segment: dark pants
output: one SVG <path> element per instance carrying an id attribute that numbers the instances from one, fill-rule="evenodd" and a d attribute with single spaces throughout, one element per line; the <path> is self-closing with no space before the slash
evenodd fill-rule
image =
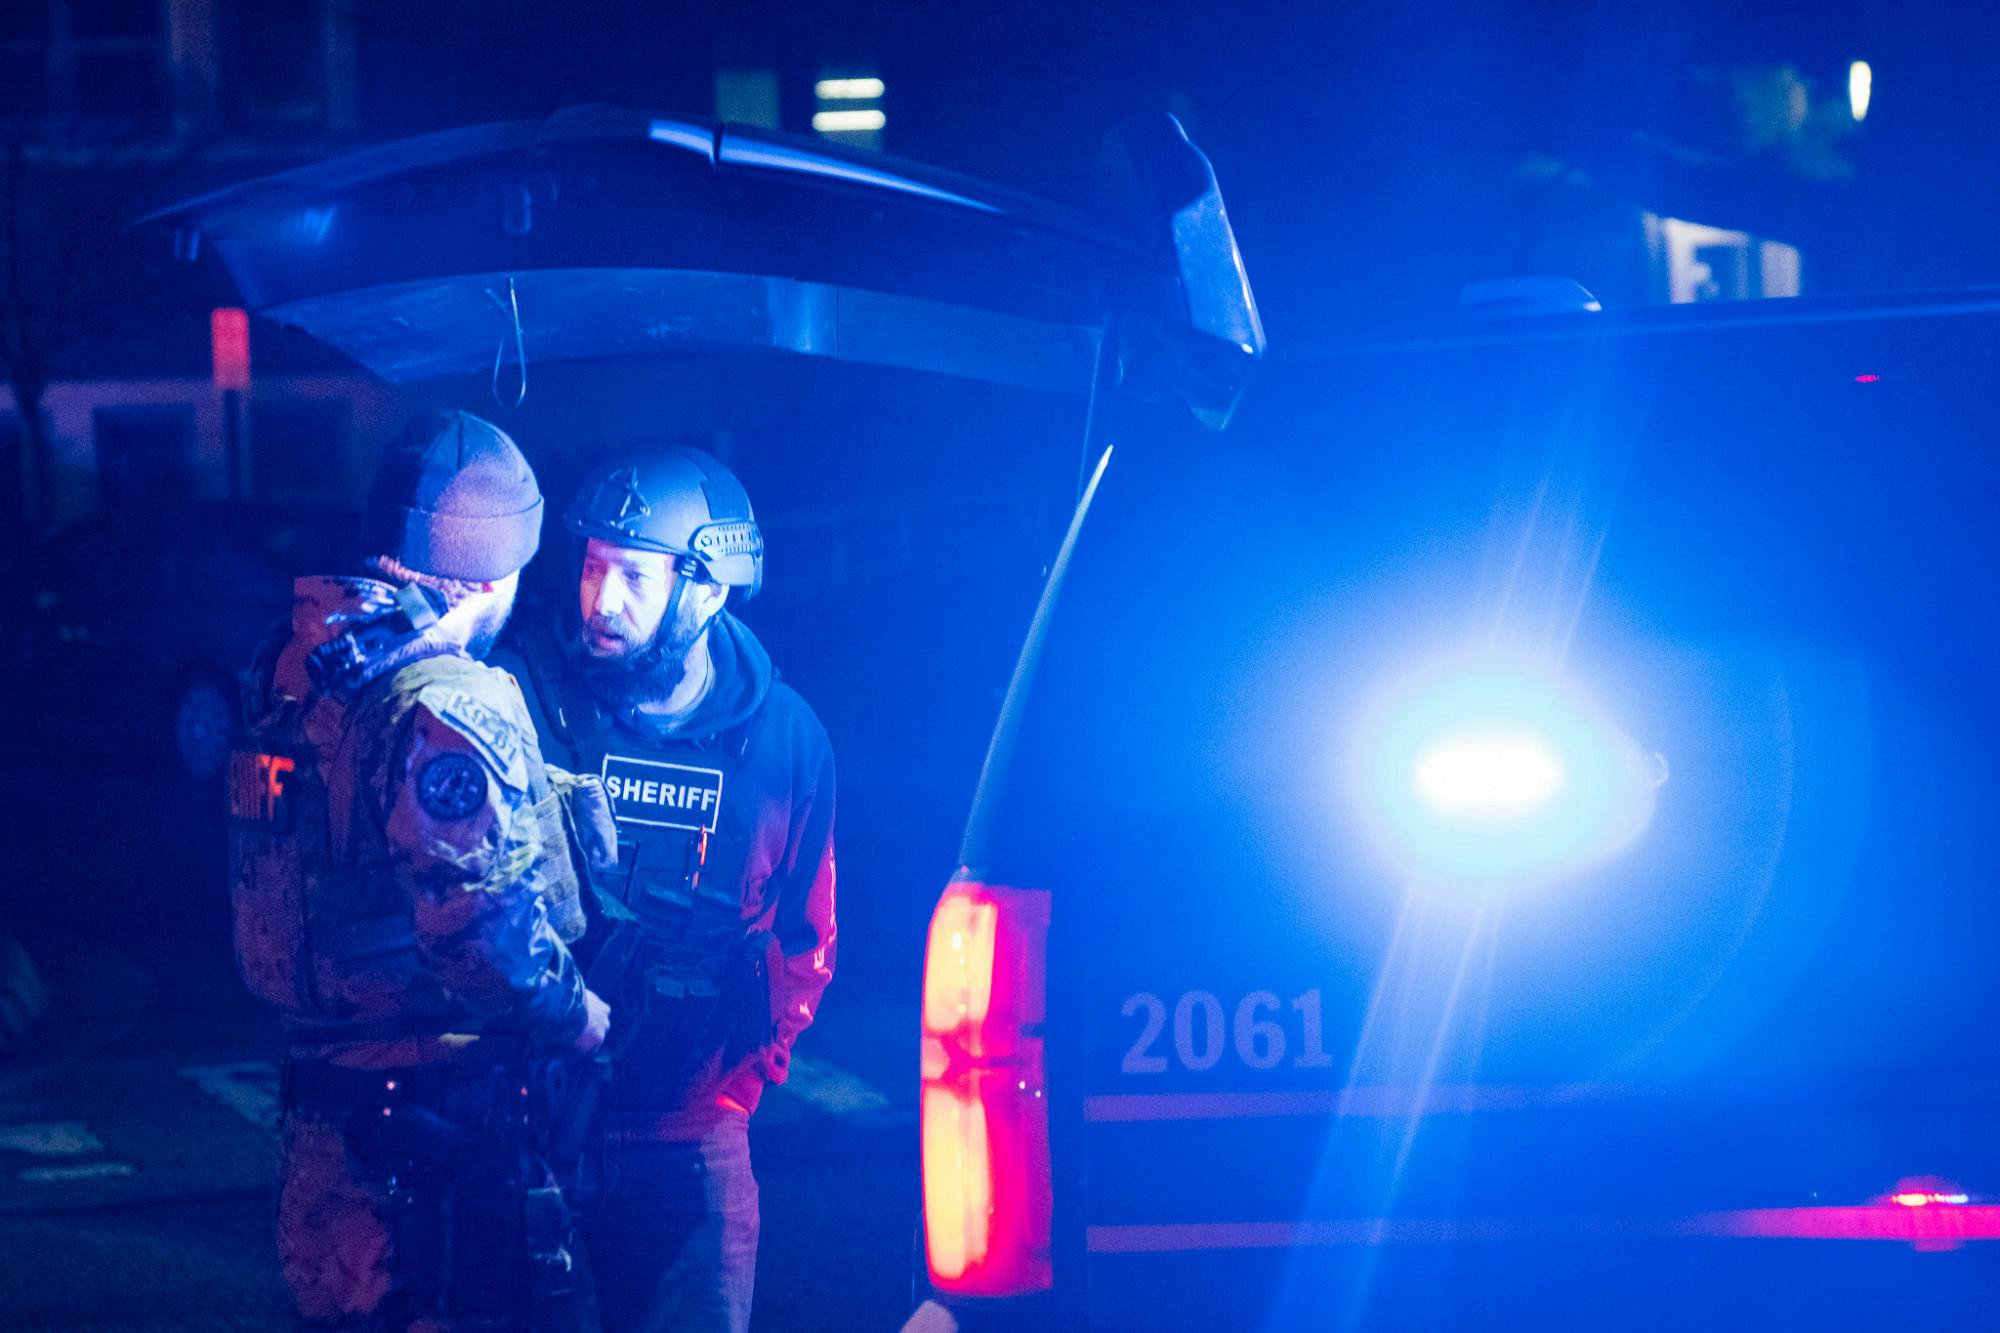
<path id="1" fill-rule="evenodd" d="M 581 1215 L 581 1227 L 605 1333 L 745 1333 L 749 1325 L 759 1230 L 758 1190 L 750 1162 L 746 1117 L 730 1116 L 698 1141 L 613 1145 L 605 1149 L 602 1191 Z"/>

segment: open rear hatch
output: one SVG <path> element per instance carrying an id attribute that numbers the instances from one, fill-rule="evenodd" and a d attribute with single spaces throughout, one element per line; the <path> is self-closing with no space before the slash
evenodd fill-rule
<path id="1" fill-rule="evenodd" d="M 401 141 L 226 189 L 161 211 L 148 220 L 177 226 L 190 253 L 205 239 L 220 255 L 253 311 L 318 336 L 390 382 L 489 372 L 513 389 L 541 362 L 704 349 L 774 350 L 965 376 L 1042 390 L 1087 392 L 1100 374 L 1137 391 L 1178 398 L 1217 421 L 1226 419 L 1264 345 L 1248 286 L 1209 166 L 1169 117 L 1133 123 L 1120 136 L 1122 214 L 1109 223 L 951 172 L 829 144 L 707 122 L 587 105 L 538 121 L 489 124 Z"/>

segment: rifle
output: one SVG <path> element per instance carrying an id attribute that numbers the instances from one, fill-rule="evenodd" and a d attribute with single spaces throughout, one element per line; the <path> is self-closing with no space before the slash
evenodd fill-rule
<path id="1" fill-rule="evenodd" d="M 604 1044 L 587 1056 L 570 1055 L 552 1066 L 549 1076 L 556 1081 L 540 1119 L 544 1122 L 543 1149 L 551 1169 L 564 1190 L 576 1198 L 582 1191 L 583 1160 L 595 1133 L 609 1087 L 615 1058 L 630 1045 L 636 1025 L 615 1023 Z M 641 954 L 638 921 L 632 913 L 608 893 L 600 891 L 568 800 L 559 802 L 570 858 L 578 883 L 588 889 L 585 899 L 612 923 L 603 942 L 583 967 L 587 985 L 609 1004 L 615 998 L 622 1003 L 628 977 Z"/>
<path id="2" fill-rule="evenodd" d="M 554 1176 L 572 1198 L 584 1194 L 583 1161 L 595 1135 L 618 1055 L 629 1045 L 637 1024 L 614 1025 L 604 1044 L 587 1056 L 573 1055 L 558 1063 L 553 1071 L 561 1084 L 549 1098 L 543 1149 Z M 624 982 L 640 954 L 636 919 L 618 920 L 586 970 L 586 979 L 599 994 L 623 995 Z"/>

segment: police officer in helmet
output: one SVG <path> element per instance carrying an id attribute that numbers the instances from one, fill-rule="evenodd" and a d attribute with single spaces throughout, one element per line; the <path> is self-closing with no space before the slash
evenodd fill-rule
<path id="1" fill-rule="evenodd" d="M 503 431 L 466 413 L 427 413 L 389 445 L 366 503 L 359 571 L 297 580 L 292 621 L 274 634 L 254 666 L 230 777 L 232 897 L 238 965 L 249 988 L 282 1016 L 286 1033 L 278 1238 L 283 1273 L 301 1313 L 312 1326 L 393 1330 L 548 1327 L 536 1314 L 566 1281 L 568 1221 L 529 1140 L 523 1091 L 540 1061 L 602 1043 L 609 1011 L 585 985 L 562 936 L 581 933 L 578 889 L 554 789 L 514 681 L 477 660 L 508 618 L 519 573 L 538 547 L 543 503 L 529 464 Z"/>
<path id="2" fill-rule="evenodd" d="M 766 1084 L 784 1081 L 793 1040 L 812 1020 L 834 964 L 833 760 L 825 731 L 804 700 L 778 677 L 757 637 L 727 609 L 733 598 L 753 597 L 763 580 L 763 541 L 747 495 L 735 476 L 707 453 L 672 447 L 624 457 L 588 475 L 564 518 L 579 557 L 576 607 L 550 632 L 524 636 L 524 684 L 550 761 L 602 779 L 616 826 L 616 867 L 593 869 L 586 971 L 612 1004 L 609 1089 L 597 1120 L 581 1218 L 605 1329 L 744 1330 L 748 1326 L 760 1218 L 745 1129 Z"/>

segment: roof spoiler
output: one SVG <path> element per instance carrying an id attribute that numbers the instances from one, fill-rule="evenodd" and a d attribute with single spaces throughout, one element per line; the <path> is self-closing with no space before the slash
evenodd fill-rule
<path id="1" fill-rule="evenodd" d="M 1162 114 L 1131 119 L 1113 133 L 1106 148 L 1110 166 L 1138 219 L 1143 240 L 1173 267 L 1182 298 L 1180 320 L 1123 328 L 1123 377 L 1126 387 L 1147 396 L 1176 396 L 1211 430 L 1225 427 L 1267 345 L 1256 303 L 1211 165 L 1174 116 Z"/>

